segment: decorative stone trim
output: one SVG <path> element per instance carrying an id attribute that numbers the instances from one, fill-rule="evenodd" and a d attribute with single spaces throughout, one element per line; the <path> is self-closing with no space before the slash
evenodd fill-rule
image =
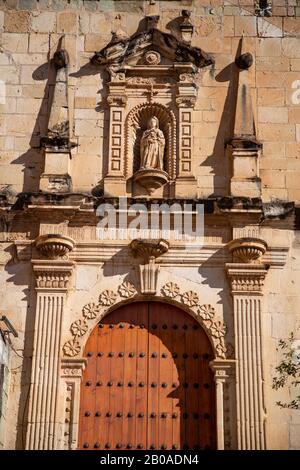
<path id="1" fill-rule="evenodd" d="M 178 296 L 180 290 L 179 286 L 175 283 L 171 282 L 168 282 L 162 289 L 162 293 L 166 295 L 167 297 L 174 298 Z"/>
<path id="2" fill-rule="evenodd" d="M 169 243 L 164 239 L 156 240 L 140 239 L 136 239 L 131 242 L 130 247 L 134 255 L 134 256 L 138 256 L 143 258 L 146 263 L 148 263 L 150 259 L 156 258 L 161 256 L 168 251 L 169 247 Z"/>
<path id="3" fill-rule="evenodd" d="M 128 298 L 132 297 L 133 296 L 137 293 L 135 286 L 131 283 L 127 281 L 125 281 L 119 286 L 118 291 L 121 297 Z"/>
<path id="4" fill-rule="evenodd" d="M 258 262 L 262 255 L 266 252 L 267 248 L 267 243 L 260 239 L 256 238 L 244 237 L 246 238 L 241 238 L 233 240 L 227 245 L 227 249 L 236 257 L 240 259 L 243 263 L 253 263 Z"/>
<path id="5" fill-rule="evenodd" d="M 69 261 L 61 261 L 63 260 L 54 261 L 49 265 L 49 261 L 43 260 L 32 260 L 34 275 L 35 273 L 37 288 L 40 289 L 44 289 L 49 290 L 53 289 L 66 290 L 68 289 L 69 282 L 73 271 L 73 267 L 74 263 Z"/>
<path id="6" fill-rule="evenodd" d="M 101 305 L 110 306 L 114 304 L 116 300 L 117 296 L 117 294 L 111 290 L 106 290 L 102 292 L 99 297 L 99 301 Z"/>
<path id="7" fill-rule="evenodd" d="M 157 300 L 164 299 L 168 299 L 191 314 L 200 324 L 203 327 L 211 341 L 215 352 L 216 358 L 226 359 L 226 347 L 225 343 L 226 325 L 216 318 L 215 310 L 212 305 L 206 304 L 200 305 L 198 293 L 191 291 L 185 292 L 181 295 L 179 287 L 176 283 L 168 282 L 161 288 L 161 295 L 156 295 Z M 101 293 L 99 298 L 105 301 L 99 304 L 89 303 L 83 307 L 82 312 L 84 319 L 80 319 L 72 323 L 70 328 L 73 338 L 67 341 L 63 347 L 63 352 L 64 356 L 74 357 L 79 355 L 82 346 L 79 340 L 91 329 L 86 327 L 86 323 L 93 319 L 93 324 L 101 319 L 109 312 L 112 305 L 121 304 L 122 300 L 127 299 L 140 300 L 144 299 L 139 296 L 135 287 L 131 282 L 125 281 L 115 291 L 106 290 Z"/>
<path id="8" fill-rule="evenodd" d="M 126 119 L 125 126 L 125 177 L 128 178 L 130 176 L 131 172 L 130 168 L 132 167 L 131 162 L 134 143 L 138 129 L 140 129 L 141 123 L 142 120 L 147 122 L 151 116 L 155 115 L 158 119 L 162 130 L 166 138 L 167 172 L 170 178 L 173 179 L 176 177 L 176 151 L 177 147 L 176 136 L 176 121 L 175 114 L 164 106 L 162 104 L 153 102 L 154 103 L 143 103 L 136 106 L 130 111 Z"/>
<path id="9" fill-rule="evenodd" d="M 48 234 L 46 235 L 42 235 L 36 238 L 35 245 L 38 251 L 44 256 L 49 259 L 55 260 L 67 256 L 69 252 L 73 249 L 74 245 L 74 241 L 72 238 L 60 235 L 52 234 Z"/>
<path id="10" fill-rule="evenodd" d="M 80 402 L 80 388 L 81 380 L 87 361 L 85 358 L 78 358 L 74 359 L 63 359 L 61 362 L 61 379 L 62 385 L 61 390 L 63 393 L 60 410 L 64 422 L 63 429 L 63 441 L 60 448 L 69 449 L 75 449 L 77 445 L 78 425 L 78 417 Z"/>
<path id="11" fill-rule="evenodd" d="M 267 273 L 266 265 L 249 265 L 234 263 L 227 263 L 226 266 L 227 273 L 231 287 L 232 294 L 255 294 L 262 295 L 262 290 L 264 285 L 264 281 Z"/>

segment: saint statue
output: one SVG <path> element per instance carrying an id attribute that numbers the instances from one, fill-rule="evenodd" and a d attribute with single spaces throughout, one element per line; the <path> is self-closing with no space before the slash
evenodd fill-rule
<path id="1" fill-rule="evenodd" d="M 148 124 L 148 128 L 143 134 L 141 140 L 140 147 L 141 165 L 141 169 L 147 169 L 147 168 L 163 170 L 163 161 L 165 144 L 165 140 L 163 132 L 159 128 L 159 122 L 158 117 L 154 116 L 150 118 Z"/>

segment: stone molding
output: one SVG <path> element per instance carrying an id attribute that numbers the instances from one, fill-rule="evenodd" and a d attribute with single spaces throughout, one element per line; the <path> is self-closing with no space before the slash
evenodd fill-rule
<path id="1" fill-rule="evenodd" d="M 44 256 L 49 259 L 54 260 L 62 258 L 66 259 L 69 252 L 73 250 L 75 241 L 72 238 L 65 236 L 54 234 L 47 234 L 45 235 L 41 235 L 37 237 L 35 241 L 35 245 L 38 251 Z"/>
<path id="2" fill-rule="evenodd" d="M 231 289 L 232 294 L 249 295 L 253 294 L 256 295 L 262 295 L 262 291 L 264 284 L 265 277 L 268 271 L 266 265 L 241 264 L 237 263 L 226 263 L 226 270 L 228 278 L 230 283 Z"/>
<path id="3" fill-rule="evenodd" d="M 216 358 L 226 359 L 226 347 L 225 343 L 226 325 L 216 317 L 215 308 L 210 305 L 200 303 L 199 295 L 193 291 L 189 291 L 181 293 L 178 285 L 173 282 L 168 282 L 162 287 L 161 292 L 153 296 L 139 295 L 135 285 L 125 280 L 116 290 L 106 290 L 100 293 L 99 302 L 91 302 L 85 305 L 82 309 L 82 318 L 75 321 L 70 325 L 70 329 L 72 337 L 64 343 L 62 350 L 64 357 L 69 357 L 74 358 L 79 355 L 84 346 L 83 337 L 86 337 L 103 317 L 120 306 L 129 301 L 143 301 L 151 300 L 162 301 L 172 303 L 192 315 L 205 330 L 212 344 Z"/>
<path id="4" fill-rule="evenodd" d="M 245 263 L 251 263 L 258 262 L 262 255 L 266 253 L 267 247 L 267 243 L 263 240 L 257 238 L 247 237 L 235 239 L 230 242 L 227 246 L 228 251 L 233 254 L 233 256 L 239 259 Z"/>
<path id="5" fill-rule="evenodd" d="M 56 260 L 51 262 L 48 260 L 34 260 L 33 258 L 32 263 L 33 267 L 33 271 L 35 275 L 36 281 L 36 290 L 42 290 L 47 291 L 56 290 L 67 291 L 69 287 L 70 279 L 73 272 L 74 266 L 74 262 L 72 261 Z"/>

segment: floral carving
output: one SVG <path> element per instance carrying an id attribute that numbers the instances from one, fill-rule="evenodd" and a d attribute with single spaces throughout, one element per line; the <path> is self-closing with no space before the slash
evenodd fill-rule
<path id="1" fill-rule="evenodd" d="M 119 287 L 118 291 L 121 297 L 129 298 L 136 294 L 136 290 L 134 285 L 131 283 L 127 281 L 124 281 Z"/>
<path id="2" fill-rule="evenodd" d="M 215 314 L 215 310 L 213 306 L 209 304 L 200 305 L 198 294 L 194 291 L 188 291 L 180 295 L 180 287 L 174 282 L 169 281 L 162 287 L 161 291 L 162 295 L 171 299 L 178 299 L 178 303 L 184 304 L 192 309 L 191 314 L 200 322 L 207 333 L 211 337 L 214 347 L 216 358 L 225 358 L 231 355 L 229 344 L 228 352 L 225 343 L 226 325 L 222 322 L 218 320 L 214 322 Z M 81 349 L 78 339 L 85 335 L 88 330 L 88 325 L 87 320 L 97 320 L 104 315 L 106 310 L 116 302 L 119 293 L 121 298 L 128 299 L 134 296 L 137 292 L 135 287 L 130 281 L 124 281 L 118 288 L 118 293 L 111 290 L 107 289 L 102 292 L 99 297 L 99 304 L 91 302 L 85 305 L 82 310 L 83 318 L 73 322 L 70 328 L 73 338 L 66 342 L 63 348 L 64 355 L 72 357 L 76 356 L 80 353 Z M 103 309 L 102 305 L 107 307 Z"/>
<path id="3" fill-rule="evenodd" d="M 100 311 L 100 305 L 95 303 L 87 303 L 83 308 L 82 312 L 84 317 L 89 320 L 97 317 Z"/>
<path id="4" fill-rule="evenodd" d="M 100 294 L 99 299 L 100 304 L 107 306 L 113 305 L 115 302 L 117 297 L 116 293 L 111 290 L 105 290 Z"/>
<path id="5" fill-rule="evenodd" d="M 179 286 L 175 283 L 171 282 L 168 282 L 162 289 L 163 295 L 164 293 L 167 297 L 174 298 L 177 296 L 178 296 L 180 290 Z"/>
<path id="6" fill-rule="evenodd" d="M 70 328 L 71 332 L 72 332 L 73 336 L 82 336 L 87 332 L 88 328 L 88 326 L 86 320 L 83 319 L 83 320 L 80 319 L 74 322 L 73 322 Z"/>
<path id="7" fill-rule="evenodd" d="M 79 342 L 74 339 L 66 342 L 63 347 L 63 351 L 66 356 L 73 357 L 79 354 L 80 350 L 80 347 Z"/>
<path id="8" fill-rule="evenodd" d="M 216 338 L 220 338 L 225 336 L 226 330 L 226 325 L 220 321 L 216 321 L 218 322 L 212 322 L 212 324 L 210 328 L 211 334 Z"/>
<path id="9" fill-rule="evenodd" d="M 205 320 L 209 320 L 213 318 L 215 314 L 215 309 L 209 304 L 205 304 L 200 306 L 199 306 L 197 310 L 197 315 L 198 315 Z"/>
<path id="10" fill-rule="evenodd" d="M 199 298 L 197 293 L 193 291 L 189 291 L 182 294 L 182 301 L 184 304 L 189 306 L 192 307 L 197 305 L 199 301 Z"/>

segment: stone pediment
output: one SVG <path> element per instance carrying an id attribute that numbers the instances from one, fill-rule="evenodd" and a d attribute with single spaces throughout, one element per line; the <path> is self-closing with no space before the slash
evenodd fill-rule
<path id="1" fill-rule="evenodd" d="M 208 54 L 203 51 L 199 48 L 192 46 L 186 42 L 179 40 L 171 34 L 163 32 L 156 28 L 152 28 L 146 31 L 136 33 L 127 39 L 123 34 L 114 33 L 112 39 L 109 44 L 99 51 L 92 57 L 91 62 L 100 65 L 116 65 L 138 63 L 142 58 L 146 57 L 146 63 L 149 65 L 156 65 L 155 59 L 154 55 L 147 57 L 146 53 L 149 51 L 155 51 L 160 54 L 163 62 L 168 63 L 191 63 L 197 68 L 208 66 L 214 63 L 214 59 Z M 150 62 L 153 58 L 153 63 Z"/>

